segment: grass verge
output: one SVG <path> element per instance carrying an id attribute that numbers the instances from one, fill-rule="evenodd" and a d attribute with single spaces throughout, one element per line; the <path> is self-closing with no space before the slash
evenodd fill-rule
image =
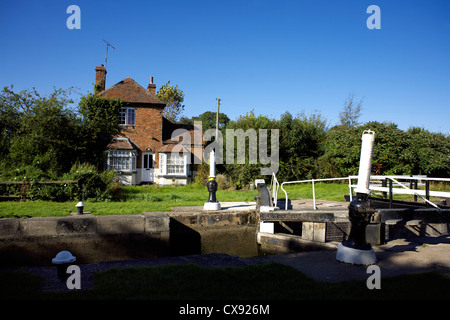
<path id="1" fill-rule="evenodd" d="M 170 211 L 171 207 L 180 206 L 203 206 L 208 197 L 207 187 L 194 185 L 159 187 L 155 185 L 145 186 L 124 187 L 121 191 L 118 201 L 97 201 L 87 200 L 84 202 L 86 206 L 85 211 L 97 215 L 109 215 L 140 214 L 143 212 Z M 64 216 L 76 211 L 75 206 L 76 202 L 60 202 L 42 201 L 38 200 L 36 201 L 27 201 L 23 202 L 11 201 L 0 202 L 0 218 L 25 217 Z M 325 200 L 343 201 L 345 193 L 349 191 L 346 184 L 316 184 L 316 185 L 316 197 Z M 254 196 L 259 192 L 256 190 L 217 190 L 217 198 L 219 202 L 254 201 Z M 290 199 L 312 198 L 311 185 L 294 185 L 286 188 Z M 285 199 L 284 193 L 280 189 L 279 196 L 280 200 Z"/>
<path id="2" fill-rule="evenodd" d="M 192 184 L 185 186 L 170 186 L 160 187 L 156 185 L 123 187 L 117 201 L 94 201 L 89 199 L 85 201 L 85 211 L 97 215 L 112 215 L 141 214 L 142 212 L 171 211 L 171 207 L 182 206 L 203 206 L 208 197 L 207 187 Z M 0 202 L 0 218 L 25 217 L 64 216 L 76 211 L 75 205 L 77 201 L 64 202 L 38 201 L 23 202 L 11 201 Z M 349 193 L 348 183 L 315 183 L 315 195 L 317 199 L 343 202 L 345 195 Z M 219 202 L 237 202 L 244 201 L 253 202 L 258 190 L 217 190 L 217 198 Z M 307 199 L 313 199 L 312 187 L 311 183 L 304 183 L 284 186 L 290 200 Z M 285 200 L 285 193 L 279 188 L 278 200 Z M 403 195 L 396 195 L 394 199 L 400 199 Z"/>

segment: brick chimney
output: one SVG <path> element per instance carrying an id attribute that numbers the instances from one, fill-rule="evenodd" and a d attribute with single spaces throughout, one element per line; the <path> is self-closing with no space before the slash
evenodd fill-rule
<path id="1" fill-rule="evenodd" d="M 96 94 L 101 92 L 105 90 L 106 76 L 107 71 L 103 64 L 100 64 L 102 65 L 96 67 L 96 77 L 94 89 L 94 93 Z"/>
<path id="2" fill-rule="evenodd" d="M 153 82 L 153 77 L 150 77 L 150 82 L 147 88 L 148 92 L 152 94 L 152 95 L 156 95 L 156 86 Z"/>

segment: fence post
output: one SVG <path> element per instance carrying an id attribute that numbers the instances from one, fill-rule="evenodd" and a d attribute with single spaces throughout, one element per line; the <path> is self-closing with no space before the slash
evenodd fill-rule
<path id="1" fill-rule="evenodd" d="M 418 179 L 414 180 L 414 189 L 417 190 L 418 188 L 418 180 L 416 180 Z M 414 200 L 416 203 L 418 199 L 417 198 L 417 194 L 414 194 Z"/>
<path id="2" fill-rule="evenodd" d="M 313 201 L 313 210 L 314 210 L 318 209 L 316 207 L 315 194 L 314 179 L 312 179 L 312 185 Z"/>
<path id="3" fill-rule="evenodd" d="M 382 187 L 387 187 L 387 178 L 386 178 L 382 180 Z M 383 198 L 383 199 L 387 199 L 387 192 L 382 192 Z"/>
<path id="4" fill-rule="evenodd" d="M 393 183 L 391 179 L 389 179 L 389 208 L 392 209 L 393 195 L 393 187 L 392 183 Z"/>

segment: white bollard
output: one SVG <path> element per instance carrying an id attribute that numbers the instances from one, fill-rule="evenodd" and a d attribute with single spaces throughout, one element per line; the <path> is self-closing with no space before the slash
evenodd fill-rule
<path id="1" fill-rule="evenodd" d="M 358 177 L 358 183 L 355 189 L 355 193 L 360 193 L 369 194 L 370 192 L 369 186 L 370 180 L 372 161 L 373 149 L 374 145 L 375 133 L 370 130 L 364 130 L 362 137 L 362 142 L 360 159 L 360 163 Z"/>
<path id="2" fill-rule="evenodd" d="M 215 178 L 215 152 L 213 149 L 210 153 L 210 173 L 209 177 Z"/>

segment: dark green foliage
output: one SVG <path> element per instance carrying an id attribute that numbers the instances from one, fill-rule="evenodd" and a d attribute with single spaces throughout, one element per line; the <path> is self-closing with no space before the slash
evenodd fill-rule
<path id="1" fill-rule="evenodd" d="M 369 122 L 360 126 L 348 128 L 343 126 L 335 126 L 328 131 L 323 147 L 325 154 L 317 160 L 320 165 L 327 163 L 331 164 L 328 171 L 329 176 L 341 176 L 354 175 L 358 173 L 361 143 L 361 137 L 364 130 L 371 130 L 375 132 L 375 142 L 372 163 L 372 173 L 383 175 L 400 175 L 423 174 L 436 177 L 450 177 L 450 138 L 438 133 L 433 133 L 423 129 L 412 128 L 406 132 L 398 128 L 396 124 L 387 122 L 383 123 L 375 122 Z M 322 168 L 321 173 L 327 173 L 326 169 Z"/>
<path id="2" fill-rule="evenodd" d="M 0 95 L 0 180 L 30 181 L 26 186 L 0 186 L 1 194 L 25 194 L 28 198 L 37 199 L 64 200 L 72 197 L 77 191 L 77 185 L 41 185 L 33 182 L 48 180 L 80 180 L 86 187 L 86 197 L 102 198 L 104 193 L 112 178 L 106 172 L 102 178 L 103 154 L 112 137 L 120 132 L 117 120 L 118 110 L 124 103 L 120 101 L 103 99 L 90 93 L 80 99 L 79 110 L 69 107 L 74 102 L 68 97 L 73 90 L 56 90 L 47 97 L 40 96 L 34 89 L 30 91 L 24 90 L 18 93 L 14 92 L 12 86 L 4 88 Z M 77 162 L 93 166 L 89 176 L 80 176 L 80 172 L 72 168 Z"/>
<path id="3" fill-rule="evenodd" d="M 279 130 L 279 165 L 276 174 L 279 181 L 286 181 L 354 175 L 358 173 L 362 132 L 369 129 L 376 132 L 372 173 L 382 175 L 391 174 L 400 175 L 423 174 L 436 177 L 450 177 L 450 135 L 434 133 L 422 128 L 411 128 L 406 131 L 399 129 L 396 124 L 389 122 L 370 122 L 358 125 L 359 113 L 354 114 L 351 108 L 346 111 L 351 120 L 329 129 L 325 118 L 318 112 L 307 115 L 300 113 L 295 116 L 286 111 L 278 120 L 261 115 L 257 116 L 252 111 L 232 122 L 224 113 L 219 114 L 219 128 L 223 136 L 223 165 L 217 164 L 218 172 L 230 177 L 237 188 L 246 188 L 257 178 L 264 178 L 268 183 L 271 177 L 261 175 L 261 169 L 271 165 L 261 163 L 260 155 L 261 147 L 259 139 L 262 129 L 267 130 L 268 140 L 266 154 L 269 158 L 276 150 L 271 149 L 271 130 Z M 82 96 L 77 108 L 71 107 L 73 101 L 68 98 L 73 90 L 56 90 L 45 98 L 35 90 L 15 92 L 12 86 L 4 88 L 0 95 L 0 180 L 26 180 L 33 181 L 70 179 L 80 179 L 71 168 L 77 163 L 93 165 L 97 176 L 84 177 L 88 192 L 88 197 L 103 198 L 108 185 L 100 176 L 103 167 L 104 153 L 112 137 L 120 133 L 117 117 L 119 109 L 126 104 L 118 99 L 107 100 L 92 94 Z M 53 190 L 55 186 L 40 186 L 40 190 L 31 188 L 27 191 L 33 197 L 51 199 L 63 199 L 70 190 Z M 215 112 L 206 112 L 196 117 L 182 120 L 191 123 L 196 120 L 202 121 L 204 131 L 215 127 Z M 245 137 L 245 155 L 238 145 L 238 140 L 251 131 L 256 134 L 255 142 Z M 199 170 L 202 174 L 202 185 L 209 174 L 205 165 L 199 165 Z M 239 132 L 239 139 L 229 140 L 228 129 Z M 0 186 L 0 193 L 10 193 L 12 187 Z M 234 151 L 234 161 L 228 162 L 227 152 Z M 257 158 L 250 158 L 250 148 Z"/>
<path id="4" fill-rule="evenodd" d="M 102 169 L 103 165 L 103 155 L 108 145 L 111 141 L 112 137 L 120 133 L 120 127 L 117 119 L 120 108 L 124 106 L 124 102 L 118 99 L 104 99 L 92 93 L 82 97 L 79 106 L 79 112 L 83 119 L 83 125 L 82 130 L 83 134 L 79 142 L 82 155 L 82 162 L 89 162 L 95 165 L 98 169 Z"/>
<path id="5" fill-rule="evenodd" d="M 86 163 L 81 164 L 76 162 L 68 174 L 67 173 L 64 177 L 69 180 L 78 180 L 77 189 L 79 200 L 83 194 L 86 199 L 103 200 L 111 198 L 113 195 L 111 191 L 118 184 L 114 181 L 115 173 L 112 171 L 97 171 L 94 165 Z"/>
<path id="6" fill-rule="evenodd" d="M 255 146 L 249 142 L 249 138 L 245 138 L 245 163 L 238 163 L 236 154 L 238 150 L 236 139 L 234 144 L 235 159 L 234 163 L 228 162 L 226 157 L 227 147 L 227 129 L 240 130 L 245 134 L 249 130 L 254 130 L 259 136 L 259 129 L 275 129 L 279 130 L 279 168 L 276 174 L 279 181 L 288 181 L 318 178 L 344 177 L 358 174 L 361 146 L 361 138 L 364 130 L 371 130 L 376 133 L 372 165 L 372 173 L 380 175 L 402 175 L 423 174 L 434 177 L 450 177 L 450 136 L 439 133 L 434 133 L 422 128 L 411 128 L 406 131 L 399 129 L 395 123 L 389 122 L 369 122 L 359 125 L 356 118 L 349 123 L 328 128 L 327 121 L 320 113 L 316 112 L 309 115 L 301 113 L 294 117 L 291 113 L 285 112 L 279 120 L 271 119 L 266 116 L 256 116 L 253 111 L 235 120 L 221 123 L 220 129 L 224 137 L 224 165 L 217 165 L 218 172 L 229 175 L 238 188 L 245 188 L 257 178 L 265 178 L 268 183 L 271 177 L 260 175 L 260 169 L 267 166 L 260 163 L 258 154 L 258 162 L 252 162 L 248 151 L 251 146 L 258 147 L 259 139 Z M 206 117 L 206 128 L 215 128 L 212 123 L 213 113 L 209 112 L 185 121 L 201 120 Z M 267 155 L 271 154 L 269 141 Z"/>
<path id="7" fill-rule="evenodd" d="M 408 140 L 407 159 L 412 172 L 424 174 L 437 177 L 446 177 L 450 176 L 450 136 L 439 133 L 433 133 L 421 128 L 415 128 L 411 128 L 405 133 Z"/>
<path id="8" fill-rule="evenodd" d="M 211 111 L 207 111 L 197 116 L 190 119 L 189 119 L 185 117 L 181 117 L 179 121 L 180 123 L 189 124 L 194 124 L 194 121 L 201 121 L 202 123 L 202 128 L 203 132 L 204 132 L 209 129 L 215 129 L 217 120 L 216 113 Z M 218 122 L 219 130 L 225 129 L 227 125 L 230 121 L 230 120 L 226 114 L 222 113 L 219 112 Z"/>
<path id="9" fill-rule="evenodd" d="M 260 129 L 267 129 L 267 151 L 266 153 L 269 157 L 272 153 L 270 138 L 271 140 L 270 130 L 277 129 L 277 121 L 266 116 L 256 116 L 252 111 L 244 116 L 240 116 L 238 120 L 229 122 L 226 128 L 228 130 L 222 130 L 224 145 L 224 170 L 231 178 L 238 188 L 242 188 L 246 187 L 257 178 L 266 178 L 260 174 L 262 169 L 270 165 L 260 163 L 259 152 L 260 146 L 259 142 L 260 138 Z M 234 149 L 234 162 L 227 161 L 227 152 Z M 245 141 L 242 140 L 242 135 L 236 132 L 240 132 L 249 136 L 256 137 L 254 142 L 250 137 L 245 138 Z M 233 143 L 232 139 L 228 139 L 228 135 L 232 133 L 232 129 L 234 134 Z M 256 158 L 250 158 L 251 153 Z M 242 145 L 238 144 L 242 141 Z M 253 136 L 252 132 L 256 133 Z M 243 154 L 245 147 L 245 154 Z"/>
<path id="10" fill-rule="evenodd" d="M 1 154 L 1 162 L 10 164 L 14 169 L 22 169 L 30 171 L 27 167 L 34 167 L 36 175 L 40 169 L 47 178 L 54 177 L 70 169 L 73 159 L 77 157 L 77 141 L 82 127 L 81 121 L 75 112 L 66 106 L 74 101 L 67 98 L 71 91 L 56 90 L 48 97 L 41 97 L 35 90 L 16 93 L 10 88 L 5 87 L 0 96 L 0 131 L 2 135 L 0 140 L 3 147 Z"/>

